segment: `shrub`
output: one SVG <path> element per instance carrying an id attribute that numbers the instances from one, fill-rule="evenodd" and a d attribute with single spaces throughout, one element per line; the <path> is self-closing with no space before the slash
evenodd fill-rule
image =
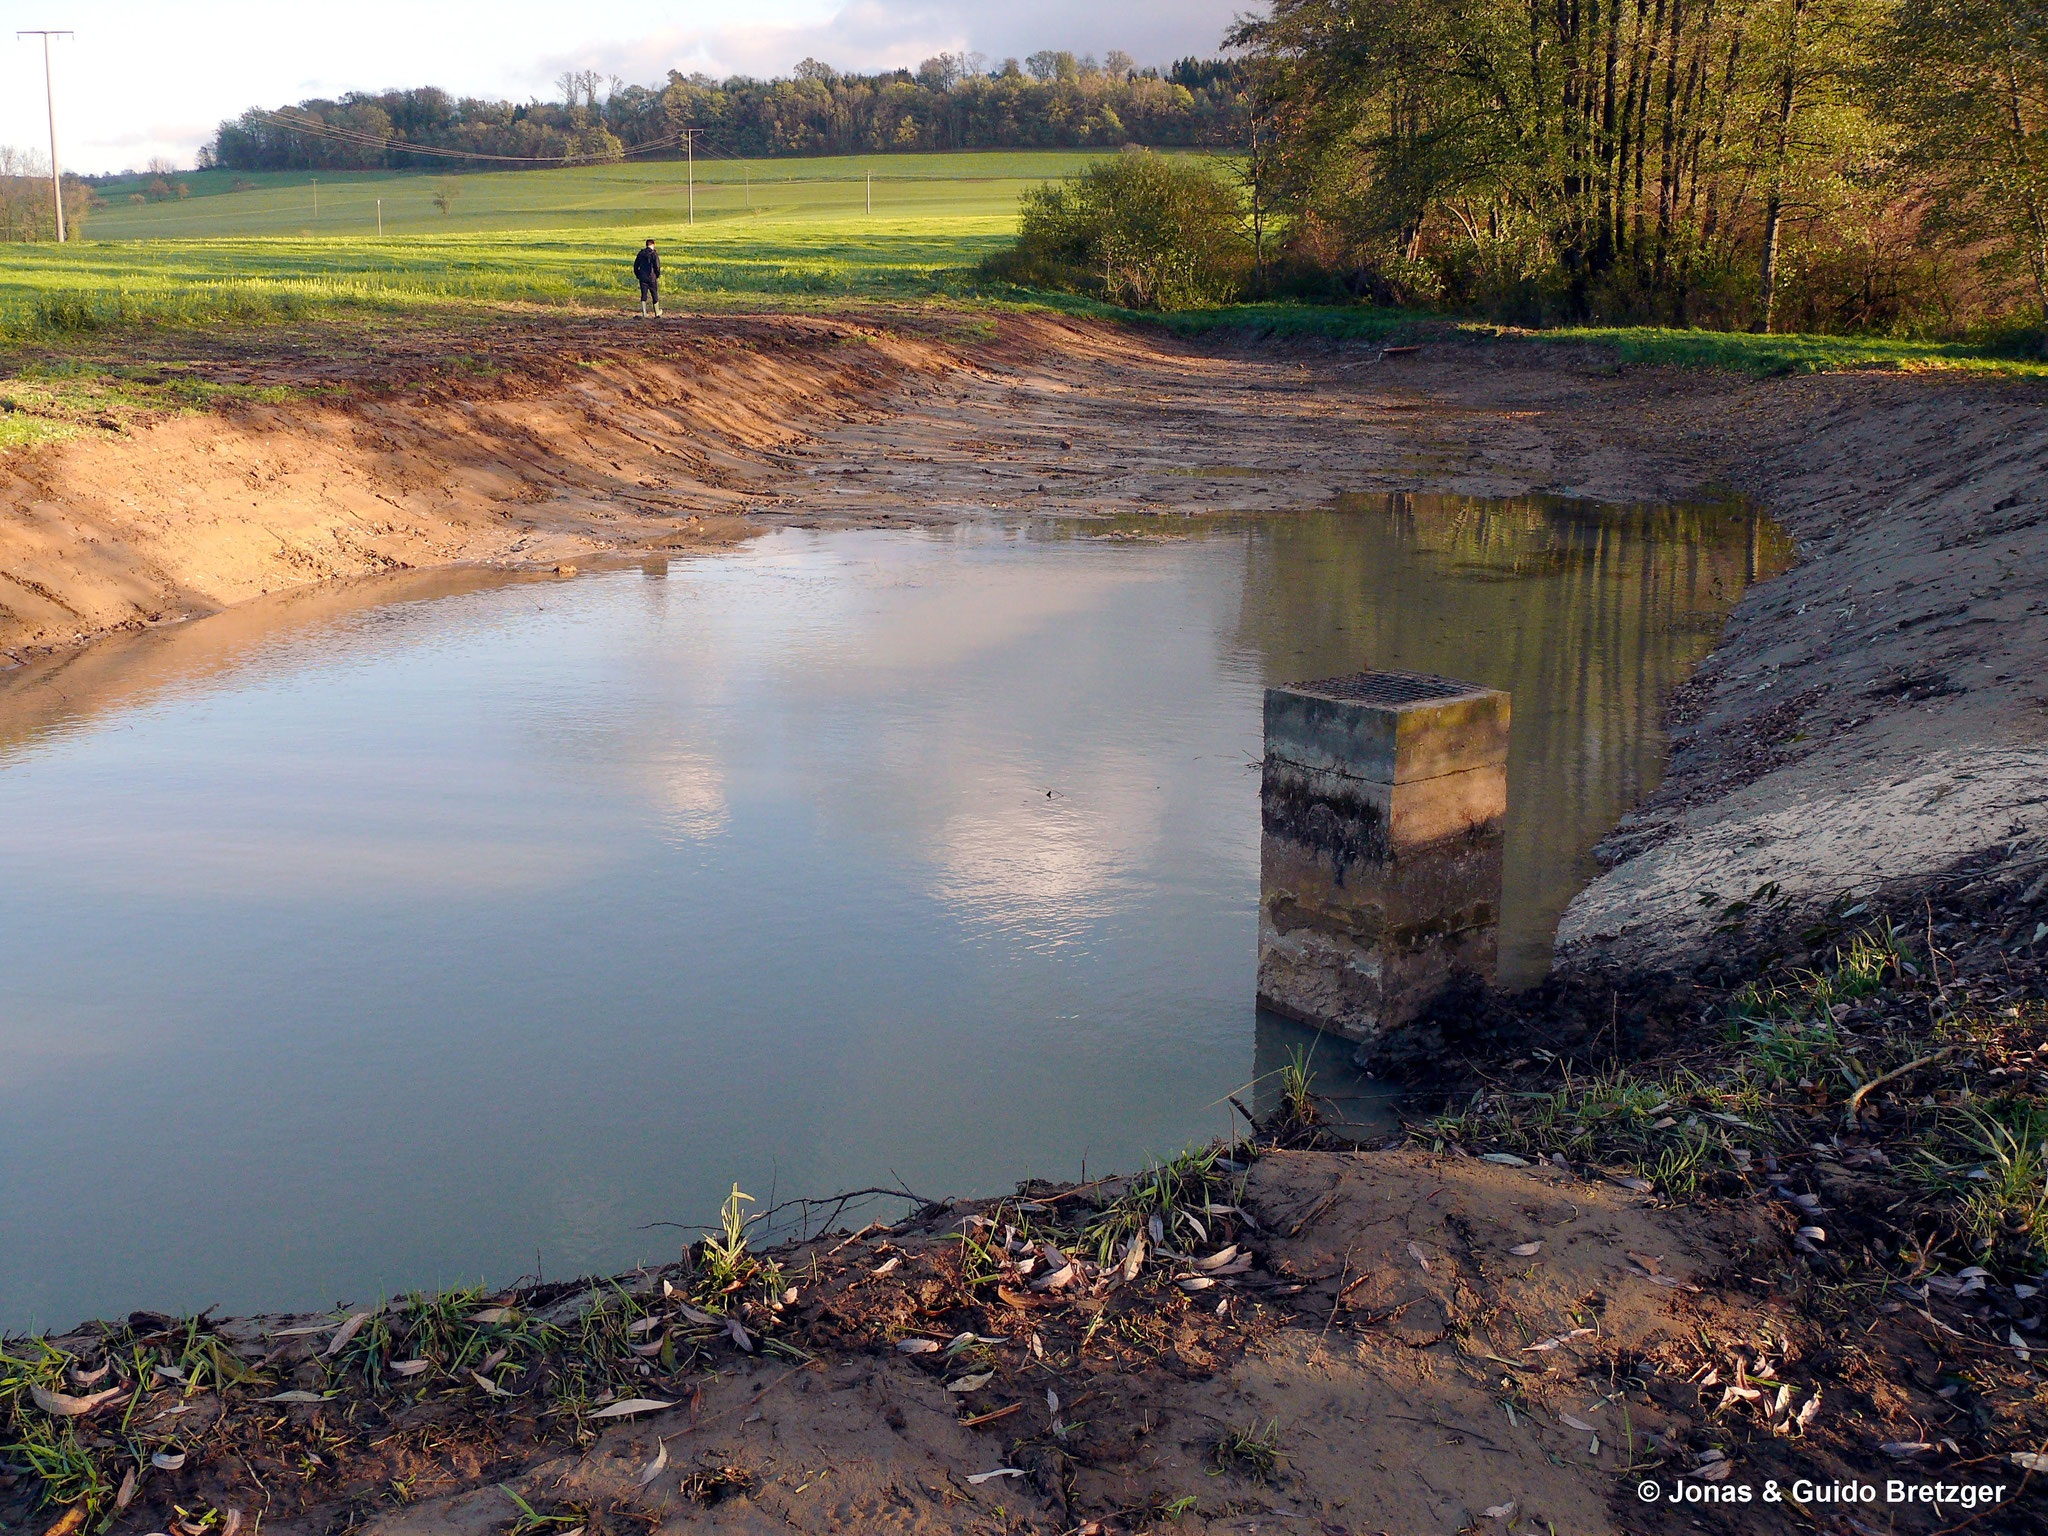
<path id="1" fill-rule="evenodd" d="M 1251 249 L 1242 229 L 1237 192 L 1200 164 L 1139 149 L 1096 164 L 1060 184 L 1049 184 L 1023 194 L 1017 245 L 985 262 L 986 275 L 1029 286 L 1093 294 L 1116 304 L 1164 311 L 1224 303 L 1238 296 L 1251 267 Z"/>

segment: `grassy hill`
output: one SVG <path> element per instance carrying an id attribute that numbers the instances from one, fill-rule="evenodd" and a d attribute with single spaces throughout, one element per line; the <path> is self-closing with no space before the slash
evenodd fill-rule
<path id="1" fill-rule="evenodd" d="M 98 190 L 108 205 L 88 218 L 84 232 L 88 241 L 262 236 L 375 237 L 381 208 L 385 236 L 499 233 L 516 230 L 617 227 L 646 224 L 654 234 L 688 220 L 690 165 L 668 160 L 561 169 L 456 173 L 192 173 L 174 179 L 190 191 L 186 197 L 133 204 L 147 178 L 103 184 Z M 1055 151 L 863 156 L 826 159 L 696 160 L 695 214 L 699 225 L 751 218 L 834 218 L 865 213 L 871 175 L 874 214 L 894 219 L 1011 220 L 1020 190 L 1073 173 L 1100 156 L 1092 152 Z M 453 199 L 445 212 L 434 201 L 445 190 Z"/>
<path id="2" fill-rule="evenodd" d="M 354 310 L 391 312 L 499 301 L 629 305 L 633 299 L 630 260 L 645 236 L 661 242 L 668 288 L 678 302 L 788 301 L 803 296 L 916 298 L 957 291 L 976 261 L 1012 235 L 1021 191 L 1078 170 L 1097 156 L 1080 152 L 991 152 L 695 163 L 694 221 L 686 164 L 670 161 L 552 170 L 461 174 L 367 173 L 319 177 L 202 172 L 183 176 L 186 197 L 128 203 L 119 182 L 102 187 L 110 206 L 93 214 L 73 244 L 0 244 L 0 339 L 29 340 L 124 323 L 261 322 Z"/>

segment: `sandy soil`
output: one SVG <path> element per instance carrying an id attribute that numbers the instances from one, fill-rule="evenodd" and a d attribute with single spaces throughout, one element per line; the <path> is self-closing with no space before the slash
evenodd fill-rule
<path id="1" fill-rule="evenodd" d="M 496 1403 L 460 1371 L 413 1390 L 264 1409 L 257 1388 L 196 1394 L 163 1379 L 130 1421 L 191 1452 L 188 1466 L 150 1469 L 124 1526 L 170 1516 L 173 1506 L 239 1509 L 279 1531 L 353 1529 L 403 1536 L 503 1533 L 517 1516 L 508 1489 L 542 1515 L 594 1530 L 853 1533 L 1190 1531 L 1439 1532 L 1517 1528 L 1585 1533 L 1691 1528 L 1692 1509 L 1642 1515 L 1629 1458 L 1684 1468 L 1717 1392 L 1697 1382 L 1714 1365 L 1792 1382 L 1795 1407 L 1811 1396 L 1813 1335 L 1763 1282 L 1741 1278 L 1784 1261 L 1790 1219 L 1753 1206 L 1734 1217 L 1671 1208 L 1586 1170 L 1500 1165 L 1469 1156 L 1272 1150 L 1253 1163 L 1237 1207 L 1197 1249 L 1229 1258 L 1216 1277 L 1154 1243 L 1128 1275 L 1112 1264 L 1048 1291 L 1033 1285 L 1051 1271 L 1038 1246 L 1012 1238 L 1001 1272 L 978 1281 L 962 1272 L 961 1232 L 990 1240 L 1066 1195 L 1042 1186 L 1027 1200 L 949 1203 L 901 1225 L 799 1245 L 781 1255 L 795 1295 L 772 1333 L 814 1357 L 746 1353 L 720 1333 L 679 1379 L 655 1363 L 643 1389 L 662 1409 L 608 1427 L 586 1448 L 567 1447 L 551 1413 L 516 1401 L 538 1383 L 514 1365 L 495 1371 Z M 319 1363 L 342 1311 L 222 1324 L 221 1341 L 292 1390 L 330 1393 L 338 1383 Z M 688 1309 L 663 1288 L 674 1268 L 616 1281 L 654 1321 L 637 1339 L 691 1330 Z M 1811 1477 L 1845 1476 L 1832 1423 L 1810 1435 L 1786 1428 L 1784 1457 Z M 570 1287 L 560 1299 L 512 1294 L 497 1303 L 562 1324 L 619 1293 Z M 1233 1429 L 1271 1439 L 1272 1466 L 1228 1454 Z M 904 1353 L 903 1342 L 977 1336 L 972 1354 Z M 55 1342 L 86 1361 L 110 1355 L 90 1330 Z"/>

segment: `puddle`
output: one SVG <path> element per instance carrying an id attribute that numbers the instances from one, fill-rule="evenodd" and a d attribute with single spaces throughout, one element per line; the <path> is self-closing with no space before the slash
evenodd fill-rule
<path id="1" fill-rule="evenodd" d="M 105 646 L 0 680 L 0 884 L 8 904 L 0 1015 L 0 1327 L 55 1326 L 138 1307 L 244 1310 L 383 1296 L 413 1287 L 614 1269 L 673 1253 L 680 1236 L 650 1223 L 709 1220 L 733 1180 L 765 1200 L 899 1180 L 935 1196 L 1130 1166 L 1230 1128 L 1226 1096 L 1283 1061 L 1291 1027 L 1253 1015 L 1262 689 L 1375 664 L 1443 671 L 1515 693 L 1503 953 L 1516 976 L 1540 975 L 1556 915 L 1588 872 L 1584 851 L 1656 775 L 1658 698 L 1697 661 L 1748 579 L 1784 559 L 1777 536 L 1729 508 L 1629 509 L 1408 497 L 1198 528 L 1174 542 L 1106 541 L 1081 525 L 923 533 L 774 533 L 736 551 L 548 580 L 481 572 L 325 589 Z M 1386 1112 L 1328 1045 L 1324 1089 L 1363 1128 Z"/>

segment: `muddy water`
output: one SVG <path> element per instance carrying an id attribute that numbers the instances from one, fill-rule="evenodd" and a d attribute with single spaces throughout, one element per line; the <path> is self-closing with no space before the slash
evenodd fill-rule
<path id="1" fill-rule="evenodd" d="M 0 686 L 0 1326 L 61 1325 L 134 1307 L 235 1309 L 372 1297 L 415 1286 L 614 1268 L 672 1252 L 681 1235 L 650 1223 L 705 1221 L 734 1180 L 763 1199 L 889 1182 L 944 1195 L 1130 1164 L 1227 1127 L 1222 1096 L 1274 1062 L 1290 1035 L 1252 1013 L 1262 687 L 1377 664 L 1437 669 L 1515 692 L 1506 945 L 1516 975 L 1535 975 L 1590 845 L 1657 772 L 1656 700 L 1703 654 L 1745 581 L 1784 557 L 1777 541 L 1737 512 L 1379 498 L 1256 523 L 772 535 L 734 552 L 550 580 L 464 574 L 300 595 L 16 674 Z"/>

